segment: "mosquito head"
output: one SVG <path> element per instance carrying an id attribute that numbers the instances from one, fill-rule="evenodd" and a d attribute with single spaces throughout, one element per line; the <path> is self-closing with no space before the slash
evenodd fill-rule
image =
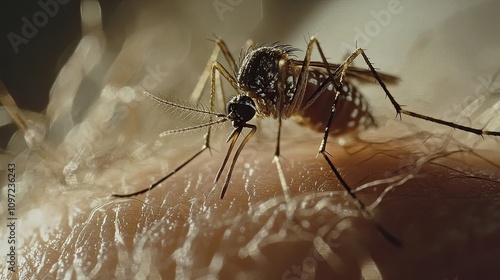
<path id="1" fill-rule="evenodd" d="M 261 47 L 252 51 L 245 56 L 241 64 L 237 77 L 238 83 L 241 89 L 247 92 L 253 98 L 272 98 L 276 96 L 279 74 L 279 63 L 282 58 L 283 51 L 274 47 Z"/>
<path id="2" fill-rule="evenodd" d="M 256 109 L 254 101 L 248 96 L 241 94 L 237 95 L 228 101 L 226 108 L 227 118 L 231 120 L 234 127 L 236 127 L 246 123 L 254 117 L 256 113 Z"/>

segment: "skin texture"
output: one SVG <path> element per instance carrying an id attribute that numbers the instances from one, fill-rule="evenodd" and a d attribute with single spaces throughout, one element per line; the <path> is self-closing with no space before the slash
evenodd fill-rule
<path id="1" fill-rule="evenodd" d="M 500 173 L 498 166 L 484 160 L 481 154 L 488 151 L 458 151 L 449 155 L 434 153 L 429 160 L 414 143 L 430 141 L 425 132 L 403 139 L 373 143 L 353 140 L 343 147 L 333 143 L 328 150 L 348 182 L 354 187 L 381 179 L 412 177 L 389 192 L 373 210 L 374 219 L 403 243 L 403 248 L 394 247 L 378 233 L 371 222 L 362 217 L 322 159 L 314 157 L 317 144 L 312 140 L 285 141 L 283 165 L 291 196 L 290 203 L 285 203 L 275 167 L 271 160 L 273 142 L 259 138 L 243 152 L 224 200 L 219 200 L 220 184 L 213 184 L 213 177 L 225 153 L 204 154 L 156 189 L 145 195 L 127 199 L 109 199 L 109 193 L 124 190 L 115 183 L 120 179 L 130 183 L 126 189 L 131 191 L 144 186 L 166 173 L 158 168 L 160 157 L 153 156 L 132 168 L 102 170 L 94 186 L 67 188 L 62 192 L 47 188 L 38 192 L 40 197 L 28 194 L 19 205 L 37 205 L 19 210 L 19 220 L 31 226 L 19 232 L 20 278 L 29 275 L 60 277 L 66 273 L 82 277 L 99 278 L 115 277 L 120 278 L 162 277 L 167 280 L 176 277 L 192 279 L 208 275 L 223 279 L 233 279 L 244 274 L 249 279 L 328 279 L 333 276 L 345 279 L 370 278 L 398 279 L 403 278 L 466 278 L 489 275 L 495 271 L 498 242 L 500 208 L 497 201 Z M 388 182 L 357 192 L 359 198 L 369 206 L 388 186 Z M 192 149 L 181 149 L 167 161 L 173 165 L 183 160 Z M 302 133 L 315 134 L 298 126 Z M 457 150 L 450 143 L 448 150 Z"/>

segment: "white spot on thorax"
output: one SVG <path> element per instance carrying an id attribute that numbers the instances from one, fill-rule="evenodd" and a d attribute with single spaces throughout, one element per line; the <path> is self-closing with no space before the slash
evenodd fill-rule
<path id="1" fill-rule="evenodd" d="M 352 110 L 350 117 L 352 118 L 356 118 L 358 114 L 358 109 L 353 109 L 355 110 Z"/>

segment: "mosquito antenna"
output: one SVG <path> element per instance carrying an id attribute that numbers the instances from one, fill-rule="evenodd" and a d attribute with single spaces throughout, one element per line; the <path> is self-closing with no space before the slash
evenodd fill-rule
<path id="1" fill-rule="evenodd" d="M 236 161 L 240 154 L 246 144 L 255 133 L 257 128 L 255 125 L 247 124 L 245 124 L 244 127 L 252 128 L 248 135 L 247 134 L 238 148 L 234 156 L 229 170 L 225 180 L 224 183 L 221 194 L 221 198 L 222 200 L 224 196 L 228 186 Z"/>
<path id="2" fill-rule="evenodd" d="M 163 132 L 158 136 L 163 137 L 164 137 L 168 135 L 173 134 L 191 131 L 218 124 L 222 123 L 228 120 L 227 118 L 222 118 L 217 120 L 201 124 L 183 128 L 165 131 Z"/>
<path id="3" fill-rule="evenodd" d="M 190 162 L 200 155 L 202 152 L 208 148 L 208 146 L 204 145 L 201 150 L 200 150 L 195 154 L 189 158 L 171 172 L 159 180 L 154 183 L 149 187 L 132 193 L 126 194 L 112 194 L 113 197 L 118 198 L 123 198 L 135 196 L 148 192 L 152 190 L 158 186 L 164 181 L 169 178 L 180 170 Z M 160 134 L 160 137 L 170 134 L 189 131 L 205 127 L 224 122 L 229 119 L 225 117 L 215 121 L 209 122 L 199 125 L 173 130 L 166 131 Z"/>
<path id="4" fill-rule="evenodd" d="M 169 101 L 161 99 L 154 95 L 148 92 L 144 91 L 142 92 L 147 95 L 147 96 L 161 104 L 163 104 L 181 109 L 199 113 L 211 115 L 223 118 L 223 117 L 227 117 L 223 114 L 209 111 L 184 105 Z"/>

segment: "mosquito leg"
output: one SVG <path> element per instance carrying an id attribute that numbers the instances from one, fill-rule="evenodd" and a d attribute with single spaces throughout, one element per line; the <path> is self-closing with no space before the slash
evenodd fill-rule
<path id="1" fill-rule="evenodd" d="M 335 76 L 341 69 L 346 68 L 345 63 L 341 65 L 333 72 L 330 70 L 330 66 L 319 43 L 316 38 L 312 37 L 308 45 L 308 49 L 303 64 L 302 70 L 309 65 L 310 56 L 314 45 L 315 44 L 324 64 L 324 67 L 330 75 L 328 79 L 323 82 L 309 100 L 305 106 L 306 107 L 310 106 L 316 99 L 319 96 L 324 92 L 331 82 L 334 86 L 336 93 L 332 107 L 319 151 L 325 158 L 325 159 L 343 186 L 361 210 L 364 216 L 371 219 L 371 217 L 366 210 L 364 204 L 360 201 L 352 190 L 347 184 L 342 177 L 329 158 L 326 149 L 326 145 L 330 128 L 335 112 L 340 94 L 339 88 L 335 81 Z M 299 79 L 299 83 L 303 81 L 307 84 L 307 75 L 305 79 Z M 297 86 L 298 90 L 303 86 Z"/>
<path id="2" fill-rule="evenodd" d="M 285 112 L 283 110 L 283 98 L 286 93 L 285 91 L 286 87 L 284 82 L 287 78 L 287 69 L 289 66 L 285 60 L 280 60 L 279 65 L 279 72 L 281 76 L 278 82 L 278 91 L 276 103 L 278 125 L 278 129 L 275 153 L 273 159 L 273 163 L 275 163 L 280 180 L 280 184 L 283 190 L 284 197 L 287 204 L 290 202 L 289 188 L 280 161 L 280 147 L 281 133 L 283 113 L 287 114 L 291 111 Z M 309 42 L 305 57 L 303 62 L 304 66 L 301 70 L 290 107 L 295 111 L 295 109 L 302 101 L 306 88 L 309 71 L 306 70 L 310 62 L 310 58 L 312 50 L 313 42 L 316 38 L 311 38 L 311 42 Z"/>
<path id="3" fill-rule="evenodd" d="M 384 238 L 397 247 L 401 247 L 402 245 L 401 241 L 397 238 L 388 232 L 379 224 L 373 220 L 373 216 L 370 212 L 366 210 L 366 206 L 357 196 L 345 181 L 340 173 L 333 163 L 330 159 L 329 155 L 326 149 L 327 140 L 330 132 L 330 127 L 334 117 L 336 109 L 340 94 L 339 87 L 333 80 L 332 82 L 336 90 L 336 94 L 325 130 L 321 144 L 318 152 L 322 155 L 332 171 L 343 187 L 347 192 L 363 215 L 366 219 L 372 221 L 374 225 Z"/>
<path id="4" fill-rule="evenodd" d="M 198 103 L 201 98 L 202 94 L 207 82 L 209 76 L 210 76 L 213 65 L 217 60 L 220 51 L 222 53 L 227 61 L 232 72 L 236 74 L 236 69 L 237 69 L 235 61 L 232 55 L 229 51 L 227 46 L 224 41 L 220 38 L 216 36 L 215 41 L 214 39 L 215 44 L 214 48 L 210 57 L 200 78 L 191 95 L 191 102 Z M 224 94 L 220 86 L 222 96 L 222 100 L 224 100 Z"/>
<path id="5" fill-rule="evenodd" d="M 175 174 L 192 161 L 196 158 L 207 149 L 208 149 L 208 146 L 204 145 L 199 151 L 185 161 L 164 177 L 154 183 L 149 187 L 133 193 L 125 194 L 112 194 L 112 197 L 119 198 L 124 198 L 136 196 L 150 191 Z"/>
<path id="6" fill-rule="evenodd" d="M 227 102 L 225 94 L 223 87 L 223 84 L 221 78 L 220 72 L 216 71 L 215 74 L 215 83 L 216 93 L 215 93 L 218 98 L 217 99 L 217 103 L 220 109 L 225 107 L 225 103 Z"/>
<path id="7" fill-rule="evenodd" d="M 317 39 L 313 37 L 310 42 L 308 49 L 308 51 L 310 46 L 312 52 L 313 44 L 315 44 L 321 57 L 323 64 L 324 69 L 326 69 L 329 75 L 329 76 L 316 90 L 309 98 L 306 103 L 301 109 L 304 110 L 311 106 L 318 97 L 323 94 L 328 87 L 334 80 L 336 76 L 342 68 L 343 64 L 339 66 L 332 72 L 331 69 L 331 64 L 327 60 L 321 47 Z M 306 56 L 309 55 L 309 60 L 311 53 L 307 54 L 306 52 Z M 303 67 L 306 65 L 305 60 L 303 63 Z M 307 79 L 305 82 L 307 83 Z M 298 105 L 300 106 L 300 102 Z"/>
<path id="8" fill-rule="evenodd" d="M 278 124 L 277 143 L 274 157 L 273 158 L 273 162 L 276 166 L 278 174 L 280 180 L 280 184 L 282 188 L 285 200 L 287 204 L 290 202 L 290 198 L 289 189 L 281 164 L 280 159 L 280 143 L 281 131 L 282 119 L 278 117 Z"/>
<path id="9" fill-rule="evenodd" d="M 273 163 L 275 163 L 280 181 L 280 184 L 282 188 L 285 200 L 286 203 L 289 204 L 290 200 L 289 188 L 282 168 L 280 160 L 280 144 L 281 134 L 282 120 L 281 113 L 282 101 L 281 94 L 279 94 L 278 97 L 277 105 L 278 111 L 278 128 L 275 153 L 273 159 Z"/>
<path id="10" fill-rule="evenodd" d="M 339 99 L 340 93 L 338 90 L 338 86 L 333 82 L 335 86 L 336 92 L 334 102 L 332 105 L 331 110 L 327 124 L 324 133 L 323 137 L 318 153 L 322 154 L 328 164 L 338 179 L 341 184 L 354 201 L 360 210 L 361 209 L 363 215 L 368 219 L 372 219 L 371 215 L 367 212 L 364 204 L 360 201 L 356 195 L 348 185 L 343 178 L 328 156 L 328 154 L 326 151 L 326 146 L 329 134 L 330 134 L 330 127 L 334 117 L 336 109 L 337 104 Z"/>
<path id="11" fill-rule="evenodd" d="M 311 56 L 313 48 L 315 43 L 317 44 L 317 40 L 315 37 L 311 37 L 310 41 L 309 41 L 303 62 L 302 66 L 296 86 L 296 90 L 293 97 L 291 108 L 293 108 L 293 111 L 297 111 L 302 103 L 306 89 L 308 80 L 309 71 L 309 67 L 311 60 Z"/>
<path id="12" fill-rule="evenodd" d="M 342 69 L 347 69 L 349 61 L 345 62 L 332 72 L 328 62 L 324 54 L 318 41 L 313 38 L 310 43 L 310 44 L 314 43 L 317 47 L 325 67 L 330 75 L 317 89 L 309 99 L 304 107 L 306 108 L 312 104 L 326 89 L 331 84 L 333 84 L 335 91 L 335 96 L 327 124 L 325 128 L 324 135 L 318 153 L 323 155 L 325 160 L 336 177 L 352 199 L 365 218 L 372 221 L 377 229 L 388 241 L 397 246 L 401 246 L 401 242 L 395 237 L 389 233 L 380 225 L 374 221 L 372 216 L 366 209 L 365 205 L 357 196 L 345 181 L 338 170 L 330 159 L 326 149 L 327 140 L 330 133 L 330 127 L 333 120 L 341 92 L 339 86 L 336 82 L 337 75 Z M 308 65 L 305 61 L 302 66 Z M 306 53 L 306 55 L 310 55 L 310 53 Z"/>
<path id="13" fill-rule="evenodd" d="M 10 94 L 9 93 L 2 81 L 0 79 L 0 104 L 4 104 L 3 105 L 9 114 L 16 125 L 20 128 L 23 133 L 26 133 L 28 129 L 27 121 L 21 111 L 17 106 L 14 100 Z"/>
<path id="14" fill-rule="evenodd" d="M 237 66 L 236 64 L 233 56 L 229 50 L 226 44 L 220 37 L 216 36 L 214 37 L 216 37 L 215 41 L 216 45 L 220 50 L 228 63 L 229 67 L 233 74 L 237 72 Z M 217 87 L 220 91 L 220 95 L 219 95 L 222 106 L 222 109 L 225 105 L 226 99 L 225 94 L 223 88 L 223 84 L 221 83 L 221 79 L 219 73 L 217 73 L 216 80 L 218 84 Z M 216 61 L 211 61 L 214 62 Z"/>
<path id="15" fill-rule="evenodd" d="M 125 194 L 113 194 L 112 197 L 130 197 L 142 194 L 148 192 L 156 187 L 164 181 L 172 176 L 196 158 L 206 150 L 210 148 L 210 141 L 211 125 L 207 125 L 207 132 L 204 137 L 204 143 L 201 149 L 196 153 L 185 161 L 171 172 L 161 179 L 154 183 L 149 187 L 133 193 Z M 215 80 L 216 75 L 214 74 L 218 71 L 222 76 L 228 80 L 230 84 L 234 87 L 236 86 L 236 82 L 234 79 L 220 63 L 214 62 L 211 67 L 211 93 L 210 110 L 208 113 L 210 117 L 209 123 L 213 123 L 213 117 L 221 115 L 214 113 L 215 101 L 215 89 L 216 85 Z M 145 94 L 149 96 L 154 100 L 168 106 L 185 107 L 181 105 L 177 105 L 167 101 L 162 100 L 146 92 Z M 200 110 L 192 108 L 188 110 L 196 111 L 200 111 Z"/>
<path id="16" fill-rule="evenodd" d="M 345 75 L 349 66 L 360 53 L 368 66 L 374 77 L 380 85 L 394 107 L 396 111 L 396 115 L 400 117 L 402 113 L 403 114 L 413 117 L 436 123 L 478 135 L 482 136 L 485 135 L 500 136 L 500 131 L 492 131 L 474 128 L 435 118 L 411 111 L 402 109 L 402 105 L 399 104 L 392 95 L 387 88 L 387 87 L 369 60 L 363 49 L 359 48 L 351 54 L 346 60 L 343 64 L 341 76 L 341 82 Z"/>
<path id="17" fill-rule="evenodd" d="M 280 118 L 278 118 L 278 129 L 276 141 L 276 146 L 274 156 L 276 157 L 280 157 L 280 143 L 281 135 L 282 119 Z"/>
<path id="18" fill-rule="evenodd" d="M 203 90 L 205 87 L 208 79 L 211 73 L 211 70 L 213 65 L 216 60 L 217 62 L 218 55 L 220 51 L 219 47 L 216 44 L 209 59 L 202 74 L 199 79 L 198 82 L 192 92 L 190 97 L 191 101 L 192 102 L 196 104 L 200 101 L 202 94 Z"/>
<path id="19" fill-rule="evenodd" d="M 210 108 L 210 112 L 214 113 L 215 107 L 215 102 L 217 85 L 221 86 L 220 79 L 221 74 L 231 85 L 235 89 L 237 89 L 237 82 L 219 62 L 216 61 L 212 63 L 211 70 L 211 87 Z M 211 126 L 207 126 L 207 132 L 204 137 L 205 141 L 204 145 L 210 149 L 210 144 Z M 209 122 L 212 122 L 214 115 L 210 113 Z M 216 82 L 219 78 L 219 83 Z M 222 96 L 223 94 L 221 90 Z"/>
<path id="20" fill-rule="evenodd" d="M 299 107 L 303 100 L 307 84 L 309 71 L 308 72 L 309 65 L 311 61 L 311 55 L 315 44 L 318 49 L 328 71 L 330 74 L 329 65 L 319 44 L 315 37 L 311 37 L 307 47 L 306 53 L 303 61 L 301 70 L 300 72 L 291 106 L 294 111 Z M 277 142 L 276 146 L 275 155 L 273 161 L 276 165 L 280 179 L 281 186 L 282 186 L 285 198 L 288 203 L 289 199 L 289 190 L 280 161 L 280 148 L 281 128 L 282 120 L 281 115 L 281 111 L 278 111 L 278 118 L 279 124 L 277 138 Z M 281 97 L 283 93 L 278 95 L 278 104 L 277 108 L 280 110 L 282 101 Z M 328 84 L 324 84 L 326 85 L 322 85 L 322 90 L 320 94 L 327 88 Z M 286 70 L 280 68 L 280 73 L 286 73 Z M 281 89 L 284 89 L 284 85 L 280 84 Z M 285 80 L 282 76 L 281 80 Z"/>
<path id="21" fill-rule="evenodd" d="M 204 137 L 205 138 L 204 143 L 201 149 L 196 153 L 189 158 L 178 166 L 172 171 L 168 174 L 159 180 L 154 183 L 149 187 L 132 193 L 124 194 L 112 194 L 112 197 L 119 198 L 124 198 L 131 197 L 143 194 L 152 190 L 158 186 L 164 181 L 171 177 L 196 158 L 200 155 L 206 150 L 209 149 L 209 145 L 210 129 L 211 125 L 208 126 L 207 132 Z M 157 102 L 168 105 L 172 106 L 181 107 L 185 108 L 185 106 L 174 104 L 170 102 L 161 99 L 149 93 L 146 92 L 144 93 Z M 211 102 L 210 117 L 210 122 L 212 122 L 213 116 L 215 114 L 213 111 L 213 104 L 214 94 L 212 94 Z M 189 109 L 195 111 L 200 111 L 197 109 Z M 179 129 L 175 131 L 180 131 Z"/>
<path id="22" fill-rule="evenodd" d="M 330 74 L 329 65 L 319 44 L 316 38 L 312 36 L 309 41 L 304 59 L 302 63 L 302 66 L 296 86 L 294 96 L 291 105 L 292 111 L 296 111 L 302 103 L 307 85 L 309 70 L 308 70 L 311 60 L 311 55 L 315 44 L 317 46 L 326 68 Z M 287 202 L 290 200 L 289 190 L 280 161 L 280 149 L 281 127 L 282 122 L 281 111 L 278 111 L 278 118 L 279 124 L 277 138 L 277 144 L 273 161 L 276 165 L 280 179 L 280 182 L 284 192 L 285 198 Z M 281 110 L 282 101 L 281 97 L 284 93 L 282 89 L 282 93 L 278 95 L 278 110 Z M 323 93 L 329 84 L 326 83 L 321 86 L 322 90 L 319 94 Z M 280 73 L 286 73 L 286 69 L 280 69 Z M 284 89 L 284 85 L 279 83 L 279 88 Z M 285 80 L 287 78 L 283 76 L 281 80 Z M 284 67 L 281 64 L 280 67 Z"/>
<path id="23" fill-rule="evenodd" d="M 5 108 L 7 112 L 10 116 L 12 120 L 17 126 L 24 135 L 26 142 L 35 152 L 40 154 L 44 158 L 50 159 L 54 162 L 58 162 L 58 159 L 55 158 L 50 151 L 50 150 L 43 142 L 35 141 L 36 137 L 30 139 L 26 138 L 30 130 L 27 120 L 25 116 L 14 100 L 10 94 L 2 81 L 0 79 L 0 104 Z"/>
<path id="24" fill-rule="evenodd" d="M 226 44 L 221 38 L 216 36 L 215 42 L 222 52 L 226 60 L 227 61 L 232 72 L 235 73 L 237 72 L 237 68 L 236 63 L 233 56 L 229 50 Z"/>

